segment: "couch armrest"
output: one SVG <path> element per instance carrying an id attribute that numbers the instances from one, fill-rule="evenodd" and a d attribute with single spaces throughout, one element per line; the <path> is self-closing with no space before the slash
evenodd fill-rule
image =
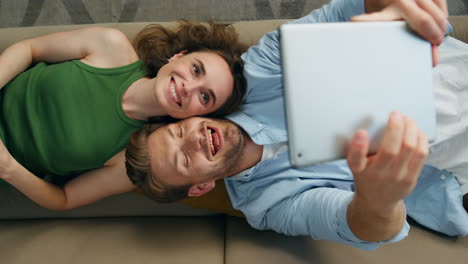
<path id="1" fill-rule="evenodd" d="M 466 43 L 468 43 L 468 16 L 450 16 L 449 19 L 450 22 L 453 26 L 453 31 L 450 35 Z"/>

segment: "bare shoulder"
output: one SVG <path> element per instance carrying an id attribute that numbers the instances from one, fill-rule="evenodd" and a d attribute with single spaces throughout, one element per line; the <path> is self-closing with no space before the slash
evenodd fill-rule
<path id="1" fill-rule="evenodd" d="M 90 28 L 100 34 L 101 40 L 111 47 L 116 48 L 126 48 L 131 47 L 131 44 L 129 40 L 125 34 L 119 30 L 118 29 L 101 27 L 93 27 L 95 28 Z"/>
<path id="2" fill-rule="evenodd" d="M 93 49 L 94 52 L 82 60 L 84 62 L 92 66 L 106 68 L 120 67 L 134 62 L 139 59 L 130 41 L 124 33 L 114 28 L 96 27 L 92 27 L 87 29 L 93 35 L 95 46 Z"/>

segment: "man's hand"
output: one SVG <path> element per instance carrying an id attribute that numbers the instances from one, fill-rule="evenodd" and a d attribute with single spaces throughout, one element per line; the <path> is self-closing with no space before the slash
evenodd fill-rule
<path id="1" fill-rule="evenodd" d="M 394 236 L 400 229 L 405 218 L 403 200 L 414 188 L 428 154 L 428 144 L 426 136 L 418 129 L 414 121 L 398 112 L 393 112 L 389 120 L 381 144 L 376 154 L 368 156 L 369 140 L 367 133 L 361 130 L 354 135 L 347 157 L 348 164 L 354 176 L 356 188 L 356 192 L 348 211 L 348 221 L 351 229 L 361 239 L 369 241 L 387 240 Z"/>
<path id="2" fill-rule="evenodd" d="M 367 8 L 366 11 L 371 13 L 353 17 L 350 21 L 380 21 L 405 20 L 409 23 L 410 27 L 425 39 L 432 43 L 433 63 L 434 67 L 438 62 L 438 55 L 437 46 L 441 44 L 448 26 L 448 15 L 447 0 L 366 0 L 366 4 L 377 6 L 381 2 L 381 6 L 386 5 L 381 11 L 374 12 L 376 8 Z"/>

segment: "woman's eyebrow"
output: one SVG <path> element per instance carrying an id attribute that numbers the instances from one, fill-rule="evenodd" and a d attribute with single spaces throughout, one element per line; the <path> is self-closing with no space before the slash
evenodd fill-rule
<path id="1" fill-rule="evenodd" d="M 201 73 L 204 75 L 206 75 L 206 70 L 203 62 L 198 59 L 195 59 L 199 65 L 200 67 Z"/>

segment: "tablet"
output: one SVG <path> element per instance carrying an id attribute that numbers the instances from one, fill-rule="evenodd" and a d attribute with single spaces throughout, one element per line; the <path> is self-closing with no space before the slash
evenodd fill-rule
<path id="1" fill-rule="evenodd" d="M 383 130 L 391 112 L 397 110 L 413 118 L 419 127 L 430 140 L 434 140 L 436 133 L 436 117 L 434 100 L 432 90 L 432 59 L 430 43 L 413 34 L 404 22 L 358 22 L 315 24 L 285 24 L 280 27 L 280 41 L 287 126 L 289 139 L 290 159 L 293 166 L 300 167 L 342 158 L 346 156 L 347 147 L 354 133 L 359 129 L 367 130 L 372 140 L 370 152 L 376 151 Z"/>

